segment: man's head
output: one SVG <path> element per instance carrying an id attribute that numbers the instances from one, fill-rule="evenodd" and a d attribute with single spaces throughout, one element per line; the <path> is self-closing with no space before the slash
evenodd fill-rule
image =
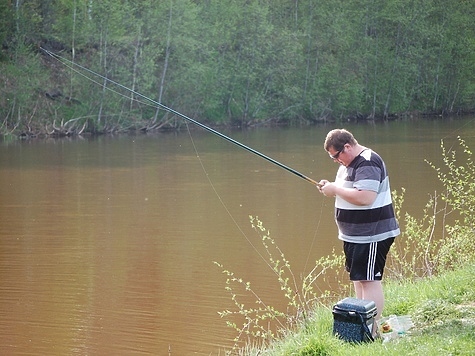
<path id="1" fill-rule="evenodd" d="M 344 145 L 348 143 L 352 146 L 359 144 L 352 134 L 352 133 L 344 129 L 334 129 L 329 132 L 326 137 L 324 145 L 324 149 L 328 152 L 332 146 L 337 152 L 343 149 Z"/>
<path id="2" fill-rule="evenodd" d="M 341 153 L 345 151 L 346 147 L 350 149 L 358 144 L 357 140 L 354 137 L 350 132 L 344 129 L 334 129 L 327 134 L 324 144 L 324 149 L 329 153 L 330 157 L 335 160 L 339 160 Z M 353 156 L 349 162 L 354 158 Z"/>

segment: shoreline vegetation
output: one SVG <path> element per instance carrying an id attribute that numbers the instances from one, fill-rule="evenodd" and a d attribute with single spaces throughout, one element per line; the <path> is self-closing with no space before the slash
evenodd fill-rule
<path id="1" fill-rule="evenodd" d="M 445 191 L 430 196 L 421 218 L 416 218 L 404 209 L 404 189 L 392 193 L 397 218 L 401 227 L 401 235 L 397 238 L 388 258 L 384 282 L 386 301 L 383 318 L 393 315 L 410 317 L 414 325 L 404 336 L 387 342 L 377 340 L 372 343 L 353 344 L 342 341 L 332 334 L 333 319 L 332 307 L 337 301 L 354 294 L 344 275 L 343 254 L 333 254 L 317 260 L 313 269 L 308 275 L 299 278 L 292 273 L 291 265 L 259 218 L 250 216 L 250 221 L 268 254 L 269 265 L 273 268 L 287 305 L 286 311 L 280 311 L 265 303 L 249 283 L 236 276 L 219 263 L 215 262 L 226 278 L 225 288 L 230 294 L 233 307 L 219 313 L 229 326 L 236 331 L 235 346 L 224 354 L 253 356 L 262 355 L 276 356 L 289 355 L 369 355 L 381 354 L 428 355 L 473 355 L 475 350 L 475 247 L 473 243 L 475 235 L 475 168 L 470 149 L 462 138 L 458 136 L 458 145 L 447 148 L 441 141 L 442 167 L 436 167 L 433 163 L 428 162 L 443 185 Z M 316 280 L 329 286 L 324 291 L 315 285 Z M 255 299 L 255 303 L 250 306 L 241 301 L 242 297 L 247 301 Z"/>
<path id="2" fill-rule="evenodd" d="M 173 130 L 183 128 L 185 123 L 172 114 L 134 93 L 138 93 L 211 127 L 242 128 L 267 125 L 298 126 L 355 121 L 382 121 L 429 116 L 446 117 L 474 112 L 475 79 L 474 74 L 475 28 L 471 26 L 475 5 L 473 1 L 444 2 L 400 0 L 382 3 L 370 1 L 301 0 L 291 4 L 287 1 L 195 1 L 187 0 L 161 1 L 50 1 L 0 2 L 0 134 L 10 138 L 59 137 Z"/>
<path id="3" fill-rule="evenodd" d="M 397 355 L 473 355 L 475 348 L 475 281 L 475 266 L 471 263 L 451 271 L 445 272 L 440 275 L 415 281 L 404 281 L 386 280 L 384 288 L 386 297 L 385 316 L 394 315 L 409 315 L 415 325 L 407 334 L 397 339 L 384 343 L 379 340 L 372 343 L 353 344 L 343 341 L 332 335 L 333 319 L 330 305 L 316 308 L 307 322 L 296 330 L 290 331 L 281 339 L 273 343 L 264 349 L 250 345 L 240 350 L 235 354 L 252 356 L 263 355 L 273 356 L 290 355 L 312 356 L 325 355 L 352 356 Z"/>

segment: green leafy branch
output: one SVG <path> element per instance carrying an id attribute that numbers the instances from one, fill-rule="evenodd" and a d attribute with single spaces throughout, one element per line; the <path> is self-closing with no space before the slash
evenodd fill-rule
<path id="1" fill-rule="evenodd" d="M 441 145 L 444 168 L 437 167 L 434 163 L 427 162 L 437 173 L 438 178 L 444 186 L 443 193 L 431 195 L 425 207 L 421 218 L 416 218 L 408 213 L 402 214 L 405 189 L 402 188 L 401 193 L 393 192 L 393 199 L 396 215 L 401 225 L 402 235 L 396 241 L 396 247 L 392 249 L 388 269 L 391 273 L 390 278 L 403 279 L 408 278 L 412 279 L 434 275 L 442 271 L 453 269 L 463 263 L 475 260 L 475 247 L 473 243 L 475 232 L 475 167 L 472 157 L 472 153 L 464 140 L 458 136 L 458 142 L 465 157 L 461 159 L 454 148 L 447 149 L 441 140 Z"/>
<path id="2" fill-rule="evenodd" d="M 231 299 L 234 305 L 234 309 L 219 312 L 220 317 L 227 318 L 226 324 L 237 331 L 237 335 L 234 339 L 236 349 L 243 337 L 247 337 L 247 341 L 257 341 L 264 345 L 280 337 L 284 331 L 298 324 L 305 324 L 316 303 L 322 303 L 321 299 L 331 297 L 331 292 L 327 290 L 323 291 L 317 286 L 317 282 L 327 281 L 327 272 L 343 265 L 343 255 L 337 255 L 333 252 L 331 256 L 323 257 L 317 260 L 314 268 L 299 282 L 292 270 L 289 262 L 270 234 L 258 217 L 250 216 L 251 227 L 256 231 L 267 253 L 267 263 L 276 276 L 279 285 L 284 297 L 287 301 L 287 311 L 281 311 L 266 303 L 252 287 L 250 283 L 238 277 L 232 272 L 224 268 L 222 264 L 214 262 L 226 276 L 226 283 L 225 290 L 231 294 Z M 239 300 L 244 296 L 252 298 L 258 306 L 248 307 Z M 339 275 L 336 271 L 330 275 L 338 280 Z M 244 321 L 239 325 L 235 320 L 240 317 Z"/>

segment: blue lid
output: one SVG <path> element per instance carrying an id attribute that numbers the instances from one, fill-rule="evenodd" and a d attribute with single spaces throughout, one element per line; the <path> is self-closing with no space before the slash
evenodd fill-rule
<path id="1" fill-rule="evenodd" d="M 362 313 L 367 313 L 376 310 L 376 305 L 374 301 L 364 300 L 365 299 L 360 299 L 348 297 L 342 300 L 341 300 L 336 304 L 334 308 L 341 310 L 361 312 Z"/>

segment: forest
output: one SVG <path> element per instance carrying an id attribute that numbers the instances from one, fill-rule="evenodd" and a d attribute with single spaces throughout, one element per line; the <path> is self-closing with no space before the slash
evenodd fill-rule
<path id="1" fill-rule="evenodd" d="M 0 76 L 2 85 L 0 99 L 0 134 L 27 137 L 42 135 L 65 135 L 177 129 L 184 124 L 183 120 L 153 103 L 158 102 L 198 121 L 214 126 L 244 127 L 258 125 L 306 125 L 324 122 L 344 122 L 350 120 L 388 120 L 429 115 L 446 116 L 473 113 L 475 106 L 475 1 L 468 0 L 190 0 L 0 0 Z M 135 93 L 153 99 L 148 101 Z"/>

